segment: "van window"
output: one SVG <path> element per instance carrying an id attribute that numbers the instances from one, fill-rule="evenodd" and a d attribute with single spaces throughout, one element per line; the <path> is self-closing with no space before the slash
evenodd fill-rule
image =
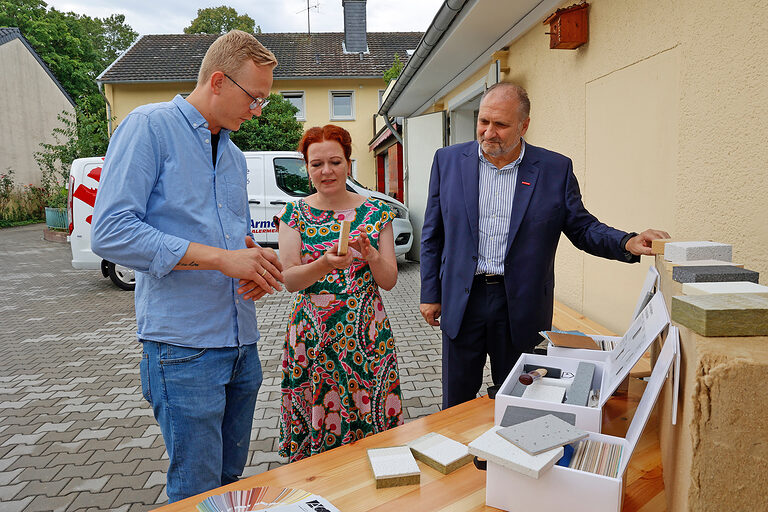
<path id="1" fill-rule="evenodd" d="M 304 159 L 294 158 L 275 158 L 274 163 L 275 175 L 277 186 L 283 191 L 290 195 L 295 196 L 302 197 L 310 195 L 311 191 L 309 185 L 309 180 Z"/>

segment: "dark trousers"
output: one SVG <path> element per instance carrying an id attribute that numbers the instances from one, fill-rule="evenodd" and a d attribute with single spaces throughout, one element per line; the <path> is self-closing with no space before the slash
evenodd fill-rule
<path id="1" fill-rule="evenodd" d="M 442 379 L 443 389 L 443 409 L 474 399 L 482 386 L 483 372 L 486 360 L 486 355 L 490 356 L 492 381 L 495 386 L 501 386 L 521 354 L 513 345 L 509 325 L 505 288 L 503 281 L 492 284 L 487 283 L 481 276 L 475 278 L 470 294 L 460 330 L 455 338 L 450 338 L 443 333 Z"/>

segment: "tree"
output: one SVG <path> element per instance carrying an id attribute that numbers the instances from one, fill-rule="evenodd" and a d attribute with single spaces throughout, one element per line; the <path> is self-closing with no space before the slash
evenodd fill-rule
<path id="1" fill-rule="evenodd" d="M 384 72 L 383 76 L 384 82 L 388 83 L 392 80 L 398 78 L 404 67 L 404 65 L 397 53 L 395 53 L 392 66 L 388 70 Z"/>
<path id="2" fill-rule="evenodd" d="M 269 104 L 264 108 L 261 116 L 252 119 L 243 123 L 237 132 L 232 133 L 231 139 L 242 151 L 295 151 L 303 133 L 303 128 L 301 123 L 295 119 L 295 114 L 299 110 L 279 94 L 270 94 L 269 99 Z"/>
<path id="3" fill-rule="evenodd" d="M 250 33 L 261 33 L 260 27 L 255 27 L 255 22 L 248 14 L 239 15 L 235 9 L 224 4 L 223 6 L 210 8 L 198 9 L 197 16 L 191 23 L 189 27 L 184 28 L 184 33 L 189 34 L 223 34 L 235 29 L 241 30 Z"/>

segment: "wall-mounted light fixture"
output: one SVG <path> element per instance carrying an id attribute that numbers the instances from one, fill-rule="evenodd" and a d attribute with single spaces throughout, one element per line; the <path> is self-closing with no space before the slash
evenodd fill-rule
<path id="1" fill-rule="evenodd" d="M 550 49 L 575 49 L 588 42 L 588 3 L 584 2 L 560 9 L 550 15 L 542 24 L 549 24 L 551 30 L 545 34 L 550 35 Z"/>

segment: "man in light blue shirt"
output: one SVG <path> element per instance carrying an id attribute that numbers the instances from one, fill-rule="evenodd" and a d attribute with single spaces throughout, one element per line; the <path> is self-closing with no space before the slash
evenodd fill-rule
<path id="1" fill-rule="evenodd" d="M 169 457 L 167 494 L 171 502 L 236 481 L 246 464 L 255 402 L 263 376 L 257 350 L 259 334 L 253 300 L 281 289 L 282 268 L 273 250 L 258 247 L 251 238 L 244 155 L 230 140 L 228 134 L 254 115 L 260 115 L 271 87 L 275 56 L 248 33 L 234 30 L 214 41 L 203 60 L 195 89 L 186 100 L 178 95 L 172 101 L 138 107 L 121 122 L 109 145 L 93 215 L 92 248 L 100 257 L 136 270 L 135 305 L 139 339 L 144 346 L 140 368 L 142 389 L 162 430 Z"/>

